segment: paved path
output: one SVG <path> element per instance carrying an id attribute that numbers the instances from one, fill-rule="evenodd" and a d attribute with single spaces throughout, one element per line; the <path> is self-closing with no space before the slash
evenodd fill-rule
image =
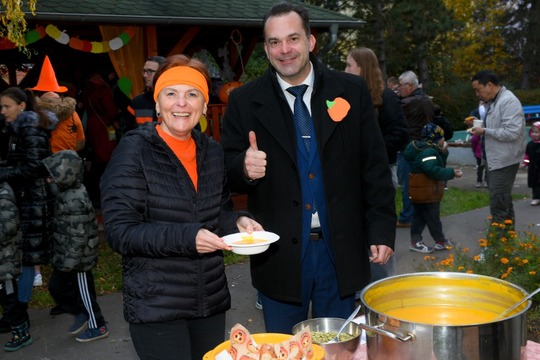
<path id="1" fill-rule="evenodd" d="M 31 360 L 112 360 L 137 359 L 130 338 L 127 324 L 123 318 L 121 293 L 99 297 L 100 304 L 109 326 L 110 336 L 105 339 L 85 344 L 77 343 L 72 336 L 67 333 L 67 328 L 72 324 L 72 317 L 66 314 L 55 317 L 50 316 L 48 310 L 31 310 L 33 345 L 13 353 L 5 353 L 0 350 L 0 358 L 8 360 L 18 359 Z M 261 311 L 255 309 L 256 293 L 252 287 L 248 263 L 230 265 L 226 269 L 233 302 L 232 308 L 227 315 L 227 328 L 231 328 L 235 323 L 240 323 L 248 328 L 252 333 L 264 332 L 264 324 Z M 473 251 L 478 248 L 478 239 L 484 235 L 486 220 L 489 213 L 488 207 L 442 218 L 446 236 L 462 247 L 469 247 Z M 530 207 L 530 190 L 526 185 L 526 173 L 521 169 L 515 182 L 514 193 L 522 194 L 524 198 L 514 201 L 517 217 L 517 229 L 525 229 L 530 225 L 540 224 L 540 207 Z M 397 229 L 396 255 L 399 274 L 414 272 L 416 267 L 423 261 L 423 254 L 408 251 L 409 229 Z M 474 189 L 475 173 L 473 167 L 464 167 L 464 178 L 450 181 L 448 186 Z M 1 344 L 8 340 L 8 334 L 0 334 Z M 428 234 L 425 241 L 431 241 Z M 488 189 L 476 189 L 481 192 Z"/>

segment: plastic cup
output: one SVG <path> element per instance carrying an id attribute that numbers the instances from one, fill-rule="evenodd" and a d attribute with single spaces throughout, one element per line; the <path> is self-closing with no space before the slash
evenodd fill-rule
<path id="1" fill-rule="evenodd" d="M 478 119 L 474 119 L 476 120 L 473 120 L 473 127 L 483 127 L 483 121 Z"/>

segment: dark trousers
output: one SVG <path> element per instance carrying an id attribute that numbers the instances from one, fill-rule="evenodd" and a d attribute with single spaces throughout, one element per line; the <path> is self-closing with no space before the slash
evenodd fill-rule
<path id="1" fill-rule="evenodd" d="M 67 312 L 73 315 L 86 314 L 88 317 L 88 324 L 89 328 L 98 328 L 102 326 L 106 323 L 97 300 L 93 275 L 91 271 L 85 272 L 76 272 L 72 273 L 64 272 L 54 268 L 49 283 L 49 290 L 51 295 L 57 304 L 63 308 Z"/>
<path id="2" fill-rule="evenodd" d="M 7 322 L 11 326 L 17 326 L 22 324 L 28 318 L 27 309 L 27 304 L 20 303 L 18 299 L 17 281 L 13 280 L 9 280 L 0 282 L 0 304 L 3 309 L 3 320 Z"/>
<path id="3" fill-rule="evenodd" d="M 225 337 L 225 329 L 226 317 L 224 313 L 213 316 L 186 320 L 178 320 L 166 322 L 147 323 L 139 324 L 130 324 L 130 332 L 134 347 L 138 355 L 141 360 L 201 360 L 207 351 L 211 350 L 224 341 Z"/>
<path id="4" fill-rule="evenodd" d="M 482 158 L 480 158 L 476 157 L 477 169 L 477 182 L 481 183 L 483 181 L 487 181 L 487 171 L 485 165 L 482 160 Z"/>
<path id="5" fill-rule="evenodd" d="M 397 156 L 397 171 L 398 181 L 401 186 L 402 198 L 402 209 L 397 220 L 402 223 L 411 223 L 414 209 L 410 200 L 408 192 L 409 182 L 410 163 L 403 156 L 402 152 L 399 152 Z"/>
<path id="6" fill-rule="evenodd" d="M 532 198 L 535 199 L 539 199 L 540 201 L 540 186 L 535 186 L 537 187 L 532 187 Z"/>
<path id="7" fill-rule="evenodd" d="M 514 164 L 500 169 L 487 171 L 489 180 L 488 187 L 490 195 L 490 210 L 493 222 L 502 223 L 506 220 L 511 220 L 515 225 L 515 214 L 513 206 L 512 191 L 513 186 L 519 166 L 519 163 Z"/>
<path id="8" fill-rule="evenodd" d="M 440 202 L 435 202 L 433 203 L 413 203 L 414 210 L 410 233 L 411 235 L 411 243 L 416 243 L 422 241 L 422 233 L 426 226 L 426 224 L 432 237 L 435 242 L 445 242 L 445 237 L 442 228 L 442 224 L 440 218 Z"/>

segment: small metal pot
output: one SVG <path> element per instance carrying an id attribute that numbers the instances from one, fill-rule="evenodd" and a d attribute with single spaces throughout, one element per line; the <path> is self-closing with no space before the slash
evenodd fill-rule
<path id="1" fill-rule="evenodd" d="M 419 359 L 455 360 L 519 360 L 526 342 L 526 312 L 531 305 L 531 301 L 526 302 L 500 321 L 490 321 L 468 324 L 453 323 L 451 316 L 446 324 L 433 324 L 387 315 L 395 309 L 406 310 L 410 308 L 437 305 L 443 311 L 451 307 L 493 312 L 493 319 L 507 308 L 528 294 L 522 289 L 508 282 L 496 278 L 472 274 L 440 272 L 407 274 L 390 277 L 371 284 L 362 290 L 361 299 L 366 307 L 366 324 L 359 324 L 366 332 L 368 356 L 369 360 L 382 359 L 408 360 Z"/>
<path id="2" fill-rule="evenodd" d="M 362 330 L 360 328 L 355 322 L 350 322 L 341 333 L 344 334 L 349 334 L 355 336 L 355 337 L 349 340 L 333 343 L 316 343 L 321 346 L 322 346 L 325 351 L 325 360 L 345 360 L 352 359 L 358 347 Z M 346 320 L 339 318 L 314 318 L 299 323 L 294 326 L 291 333 L 296 334 L 309 325 L 310 332 L 337 332 L 339 330 Z"/>

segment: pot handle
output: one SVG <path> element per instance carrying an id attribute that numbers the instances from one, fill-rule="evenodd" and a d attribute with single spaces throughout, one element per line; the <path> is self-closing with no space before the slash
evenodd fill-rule
<path id="1" fill-rule="evenodd" d="M 390 331 L 378 327 L 383 325 L 382 324 L 378 326 L 376 327 L 362 323 L 357 324 L 363 329 L 366 331 L 371 331 L 383 336 L 389 337 L 395 340 L 402 342 L 411 342 L 415 340 L 415 336 L 414 335 L 409 333 L 405 336 L 402 335 L 404 334 L 396 334 Z"/>

